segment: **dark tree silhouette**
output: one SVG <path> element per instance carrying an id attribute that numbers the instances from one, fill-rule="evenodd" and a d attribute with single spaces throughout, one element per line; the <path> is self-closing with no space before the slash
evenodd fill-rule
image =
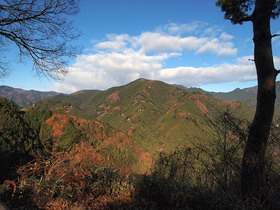
<path id="1" fill-rule="evenodd" d="M 17 46 L 20 62 L 23 62 L 27 57 L 33 61 L 33 68 L 38 74 L 42 74 L 56 78 L 62 73 L 66 73 L 67 69 L 66 65 L 69 58 L 75 56 L 79 51 L 79 49 L 70 45 L 69 41 L 77 38 L 81 34 L 73 26 L 72 22 L 67 19 L 69 15 L 75 15 L 78 11 L 78 0 L 2 0 L 0 3 L 0 42 L 2 54 L 0 58 L 0 72 L 3 77 L 8 71 L 8 62 L 6 56 L 3 52 L 13 44 Z"/>
<path id="2" fill-rule="evenodd" d="M 280 2 L 279 0 L 217 0 L 216 5 L 220 7 L 225 14 L 225 19 L 229 19 L 234 24 L 241 24 L 246 21 L 251 21 L 253 25 L 253 31 L 254 35 L 253 39 L 254 43 L 254 59 L 257 75 L 258 85 L 257 104 L 254 119 L 249 130 L 249 134 L 242 162 L 241 188 L 244 201 L 245 200 L 250 201 L 253 199 L 260 199 L 264 201 L 266 192 L 263 191 L 265 184 L 264 170 L 265 168 L 265 155 L 268 138 L 274 113 L 274 108 L 276 95 L 275 84 L 279 71 L 275 69 L 273 60 L 271 40 L 273 37 L 279 35 L 271 35 L 270 24 L 271 19 L 275 19 L 279 16 Z"/>

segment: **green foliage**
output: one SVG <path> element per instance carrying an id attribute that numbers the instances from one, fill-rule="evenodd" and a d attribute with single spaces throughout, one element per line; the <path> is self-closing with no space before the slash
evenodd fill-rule
<path id="1" fill-rule="evenodd" d="M 122 148 L 118 148 L 114 145 L 115 146 L 108 146 L 104 148 L 102 148 L 102 156 L 107 163 L 112 166 L 118 168 L 131 168 L 135 171 L 141 171 L 142 168 L 143 170 L 143 164 L 138 153 L 136 153 L 134 149 L 129 145 L 122 144 Z"/>
<path id="2" fill-rule="evenodd" d="M 30 159 L 30 157 L 35 150 L 41 148 L 40 140 L 37 134 L 36 126 L 39 125 L 35 123 L 31 125 L 31 121 L 25 120 L 24 113 L 19 111 L 19 107 L 12 102 L 5 100 L 7 99 L 0 98 L 0 160 L 1 164 L 0 173 L 0 183 L 6 179 L 11 179 L 15 178 L 16 174 L 15 169 L 19 164 L 23 164 Z"/>
<path id="3" fill-rule="evenodd" d="M 41 142 L 45 147 L 47 149 L 51 150 L 53 145 L 52 130 L 51 126 L 46 124 L 47 123 L 43 123 L 40 128 L 39 137 Z"/>
<path id="4" fill-rule="evenodd" d="M 28 110 L 32 110 L 36 111 L 41 110 L 53 110 L 53 111 L 60 107 L 69 107 L 70 105 L 70 103 L 67 103 L 60 100 L 55 100 L 60 96 L 55 96 L 55 97 L 43 100 L 37 101 L 36 103 L 32 104 L 28 104 L 25 108 Z"/>
<path id="5" fill-rule="evenodd" d="M 255 2 L 255 0 L 219 0 L 215 2 L 217 7 L 218 5 L 224 13 L 225 11 L 225 19 L 232 20 L 230 21 L 234 24 L 242 24 L 243 21 L 250 17 L 251 14 L 248 14 L 248 12 L 252 12 L 254 8 Z M 279 17 L 280 1 L 276 0 L 273 6 L 272 11 L 271 18 L 275 19 Z"/>
<path id="6" fill-rule="evenodd" d="M 163 177 L 168 180 L 171 180 L 177 183 L 179 183 L 186 186 L 190 184 L 194 184 L 195 180 L 192 180 L 196 177 L 195 172 L 196 174 L 195 167 L 197 161 L 195 156 L 194 158 L 195 152 L 191 151 L 194 149 L 188 148 L 183 148 L 179 150 L 175 150 L 173 153 L 169 154 L 160 153 L 154 169 L 154 175 L 161 177 Z"/>
<path id="7" fill-rule="evenodd" d="M 37 149 L 43 149 L 43 146 L 50 148 L 51 130 L 46 124 L 45 121 L 51 117 L 53 113 L 51 113 L 53 112 L 48 110 L 45 110 L 41 111 L 27 111 L 22 113 L 23 118 L 26 123 L 32 128 L 34 135 L 35 136 L 37 145 L 36 146 Z"/>
<path id="8" fill-rule="evenodd" d="M 6 99 L 0 98 L 0 153 L 0 157 L 3 157 L 12 154 L 12 153 L 23 154 L 27 153 L 33 147 L 35 143 L 36 137 L 32 129 L 28 123 L 24 121 L 19 111 L 17 106 L 12 102 L 7 101 Z"/>
<path id="9" fill-rule="evenodd" d="M 70 150 L 74 148 L 77 143 L 81 142 L 84 138 L 84 137 L 83 133 L 79 129 L 74 126 L 72 122 L 70 122 L 66 128 L 65 127 L 64 133 L 59 139 L 56 143 L 56 146 L 58 150 Z"/>
<path id="10" fill-rule="evenodd" d="M 90 98 L 91 97 L 100 93 L 102 91 L 96 90 L 83 90 L 69 95 L 63 94 L 58 95 L 53 97 L 49 99 L 50 103 L 52 101 L 56 101 L 59 105 L 59 102 L 62 102 L 65 106 L 66 104 L 78 107 L 82 106 L 84 102 Z"/>
<path id="11" fill-rule="evenodd" d="M 218 0 L 215 5 L 221 7 L 222 11 L 225 12 L 225 19 L 228 19 L 232 21 L 232 23 L 237 24 L 237 23 L 242 24 L 242 22 L 244 18 L 249 16 L 248 13 L 248 12 L 252 10 L 255 0 Z"/>

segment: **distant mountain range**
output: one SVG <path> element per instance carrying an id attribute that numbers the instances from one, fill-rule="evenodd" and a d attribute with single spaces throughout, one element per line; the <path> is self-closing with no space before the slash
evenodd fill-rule
<path id="1" fill-rule="evenodd" d="M 179 88 L 180 88 L 189 92 L 198 92 L 205 95 L 210 96 L 214 96 L 220 99 L 225 100 L 235 101 L 244 103 L 249 106 L 253 106 L 252 107 L 256 106 L 257 100 L 257 86 L 245 88 L 243 89 L 238 88 L 232 91 L 228 92 L 211 92 L 198 88 L 189 88 L 179 85 L 174 85 Z M 276 82 L 276 94 L 277 92 L 276 101 L 276 105 L 280 104 L 280 82 Z"/>
<path id="2" fill-rule="evenodd" d="M 232 91 L 228 92 L 209 92 L 199 88 L 187 88 L 184 90 L 191 92 L 197 92 L 210 96 L 214 96 L 221 99 L 225 100 L 236 101 L 244 103 L 249 106 L 256 106 L 257 89 L 257 86 L 252 87 L 243 89 L 238 88 Z M 280 84 L 276 85 L 279 86 Z"/>
<path id="3" fill-rule="evenodd" d="M 52 91 L 46 92 L 31 90 L 25 90 L 17 88 L 6 86 L 0 86 L 0 96 L 8 99 L 13 101 L 17 104 L 21 106 L 26 106 L 27 104 L 36 102 L 40 100 L 62 94 L 61 98 L 68 98 L 69 95 L 56 92 Z M 197 92 L 205 95 L 209 97 L 216 97 L 223 100 L 235 101 L 244 103 L 249 106 L 256 106 L 257 86 L 242 89 L 238 88 L 232 91 L 228 92 L 211 92 L 198 88 L 188 88 L 184 86 L 180 85 L 173 85 L 176 87 L 183 90 L 190 92 Z M 72 94 L 70 94 L 73 102 L 73 98 L 75 98 L 75 94 L 79 99 L 74 103 L 81 103 L 82 98 L 79 97 L 81 96 L 85 98 L 93 94 L 99 93 L 103 91 L 95 90 L 82 90 Z M 276 90 L 277 94 L 276 101 L 276 106 L 280 105 L 280 82 L 276 82 Z"/>
<path id="4" fill-rule="evenodd" d="M 25 90 L 17 88 L 15 88 L 7 86 L 0 86 L 0 96 L 13 101 L 18 105 L 23 106 L 27 105 L 28 103 L 32 103 L 37 101 L 43 99 L 54 96 L 59 94 L 61 93 L 54 92 L 52 91 L 46 92 L 31 90 Z"/>

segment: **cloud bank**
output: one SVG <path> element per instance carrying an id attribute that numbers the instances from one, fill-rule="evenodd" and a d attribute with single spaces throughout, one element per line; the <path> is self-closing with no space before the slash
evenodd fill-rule
<path id="1" fill-rule="evenodd" d="M 153 31 L 149 31 L 143 32 L 137 36 L 131 36 L 128 34 L 108 34 L 105 40 L 96 42 L 93 46 L 91 53 L 77 57 L 74 65 L 70 67 L 70 71 L 63 81 L 57 81 L 52 88 L 57 91 L 71 93 L 83 89 L 106 89 L 113 86 L 123 85 L 139 78 L 143 78 L 161 80 L 170 83 L 182 84 L 186 86 L 195 86 L 199 85 L 229 82 L 238 82 L 254 80 L 256 77 L 253 63 L 248 61 L 248 57 L 239 58 L 235 58 L 238 52 L 237 48 L 234 47 L 233 36 L 224 32 L 216 26 L 210 27 L 207 23 L 197 22 L 193 22 L 189 24 L 184 24 L 170 23 L 164 26 L 160 26 Z M 211 59 L 216 59 L 221 62 L 225 57 L 232 57 L 235 61 L 231 63 L 223 63 L 210 66 L 198 67 L 198 64 L 189 63 L 183 65 L 179 63 L 186 58 L 190 60 L 196 59 L 201 57 L 201 60 L 206 59 L 207 55 Z"/>

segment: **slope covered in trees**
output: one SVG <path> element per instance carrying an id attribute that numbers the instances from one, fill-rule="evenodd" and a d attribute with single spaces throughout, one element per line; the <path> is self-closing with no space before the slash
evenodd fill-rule
<path id="1" fill-rule="evenodd" d="M 22 110 L 12 102 L 1 98 L 1 124 L 2 140 L 1 154 L 5 154 L 1 160 L 11 170 L 1 175 L 0 198 L 13 207 L 34 205 L 39 208 L 45 207 L 56 208 L 64 206 L 66 208 L 115 208 L 119 206 L 126 208 L 148 208 L 153 205 L 156 209 L 180 207 L 199 208 L 211 207 L 216 210 L 218 206 L 229 207 L 231 202 L 239 200 L 233 185 L 237 187 L 241 164 L 241 157 L 247 133 L 248 122 L 252 117 L 254 109 L 238 102 L 217 99 L 216 97 L 195 92 L 189 92 L 161 82 L 139 79 L 129 84 L 104 91 L 82 91 L 69 95 L 60 95 L 28 105 Z M 267 178 L 277 178 L 278 170 L 277 154 L 280 154 L 277 140 L 279 133 L 276 126 L 272 134 L 268 159 Z M 6 160 L 15 153 L 19 157 L 13 163 Z"/>
<path id="2" fill-rule="evenodd" d="M 197 93 L 191 93 L 159 81 L 155 81 L 140 79 L 123 86 L 111 88 L 105 91 L 97 91 L 77 93 L 65 96 L 61 95 L 26 106 L 26 110 L 45 110 L 47 107 L 53 110 L 59 110 L 74 116 L 94 120 L 98 120 L 124 132 L 140 144 L 140 146 L 150 153 L 156 154 L 156 148 L 162 148 L 163 143 L 166 150 L 174 150 L 179 144 L 188 144 L 192 138 L 203 138 L 209 127 L 208 122 L 210 118 L 223 110 L 229 109 L 241 116 L 249 118 L 254 110 L 241 103 L 237 102 L 224 101 Z"/>

